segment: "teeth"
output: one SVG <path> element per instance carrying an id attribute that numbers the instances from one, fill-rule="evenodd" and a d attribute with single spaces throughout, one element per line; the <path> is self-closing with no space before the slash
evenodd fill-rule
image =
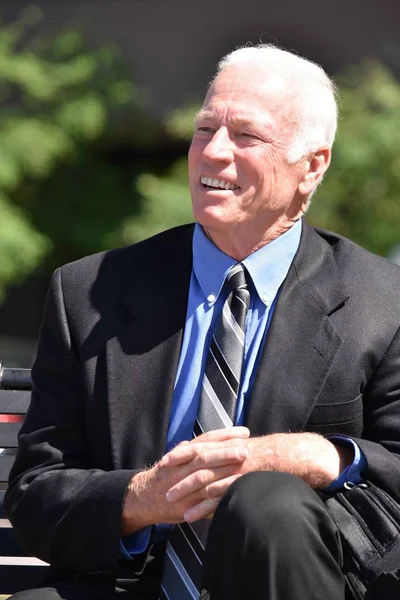
<path id="1" fill-rule="evenodd" d="M 203 177 L 205 176 L 201 177 L 201 182 L 203 185 L 207 185 L 209 187 L 218 188 L 228 190 L 233 190 L 239 187 L 232 183 L 227 182 L 221 179 L 213 179 L 209 177 Z"/>

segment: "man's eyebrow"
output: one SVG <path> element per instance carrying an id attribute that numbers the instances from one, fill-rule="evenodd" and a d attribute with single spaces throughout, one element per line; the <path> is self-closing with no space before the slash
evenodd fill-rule
<path id="1" fill-rule="evenodd" d="M 269 128 L 271 127 L 271 123 L 269 119 L 256 119 L 258 120 L 251 119 L 243 115 L 244 116 L 238 115 L 230 118 L 228 117 L 230 124 L 237 126 L 248 126 L 254 129 L 264 128 L 268 127 Z M 197 122 L 201 120 L 215 121 L 219 119 L 216 114 L 211 111 L 206 109 L 201 109 L 195 116 L 194 122 Z"/>
<path id="2" fill-rule="evenodd" d="M 213 120 L 214 117 L 215 119 L 215 115 L 211 111 L 203 109 L 202 109 L 195 115 L 194 120 L 196 122 L 202 119 L 209 120 Z"/>

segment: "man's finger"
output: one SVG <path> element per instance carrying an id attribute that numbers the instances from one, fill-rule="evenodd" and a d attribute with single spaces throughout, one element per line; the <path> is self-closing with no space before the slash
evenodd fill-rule
<path id="1" fill-rule="evenodd" d="M 228 428 L 212 430 L 194 438 L 191 442 L 192 443 L 207 441 L 222 441 L 234 438 L 246 438 L 250 437 L 250 432 L 247 427 L 239 426 L 234 426 Z"/>
<path id="2" fill-rule="evenodd" d="M 241 463 L 249 457 L 249 452 L 246 446 L 239 446 L 235 445 L 227 446 L 219 446 L 209 449 L 205 449 L 192 460 L 189 466 L 190 466 L 192 472 L 206 468 L 212 468 L 231 465 L 237 463 Z"/>
<path id="3" fill-rule="evenodd" d="M 212 499 L 207 499 L 191 507 L 185 511 L 184 516 L 185 521 L 190 523 L 207 517 L 209 515 L 214 513 L 219 503 L 221 498 L 216 498 Z"/>
<path id="4" fill-rule="evenodd" d="M 187 496 L 194 494 L 200 495 L 200 497 L 217 496 L 219 489 L 223 494 L 230 484 L 225 480 L 237 475 L 241 465 L 232 465 L 224 466 L 211 469 L 205 469 L 194 472 L 170 488 L 166 494 L 166 499 L 170 504 L 181 500 Z M 212 487 L 212 484 L 219 481 L 226 481 L 220 485 Z"/>
<path id="5" fill-rule="evenodd" d="M 198 502 L 203 499 L 212 499 L 223 496 L 232 483 L 242 476 L 242 473 L 235 473 L 235 474 L 213 481 L 197 491 L 189 494 L 185 497 L 182 490 L 173 490 L 171 494 L 167 494 L 168 498 L 166 499 L 171 503 L 179 501 L 185 498 L 185 502 L 191 504 L 192 500 L 198 500 Z"/>
<path id="6" fill-rule="evenodd" d="M 232 448 L 243 449 L 247 444 L 247 438 L 241 437 L 229 438 L 222 440 L 206 440 L 200 441 L 200 437 L 190 443 L 185 445 L 180 445 L 176 447 L 163 457 L 162 461 L 167 466 L 171 467 L 185 464 L 198 459 L 199 462 L 192 465 L 193 469 L 198 468 L 202 466 L 206 466 L 206 463 L 201 461 L 201 457 L 212 451 L 222 451 L 225 449 Z"/>

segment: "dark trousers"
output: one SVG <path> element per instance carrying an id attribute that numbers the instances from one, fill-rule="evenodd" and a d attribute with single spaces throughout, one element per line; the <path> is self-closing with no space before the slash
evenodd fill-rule
<path id="1" fill-rule="evenodd" d="M 255 472 L 242 477 L 233 484 L 223 498 L 216 512 L 208 536 L 206 558 L 203 568 L 203 590 L 200 600 L 243 600 L 247 599 L 284 600 L 340 600 L 345 599 L 344 580 L 340 567 L 341 561 L 341 544 L 336 526 L 318 495 L 299 478 L 284 473 L 266 472 Z"/>
<path id="2" fill-rule="evenodd" d="M 312 489 L 299 478 L 284 473 L 256 472 L 243 476 L 231 486 L 219 505 L 210 528 L 203 571 L 203 587 L 201 600 L 318 600 L 345 600 L 344 579 L 340 568 L 341 560 L 341 546 L 337 529 L 319 497 Z M 117 599 L 136 600 L 136 596 L 130 593 L 97 587 L 87 582 L 84 587 L 81 583 L 62 584 L 49 588 L 25 592 L 13 596 L 13 600 L 86 600 Z"/>

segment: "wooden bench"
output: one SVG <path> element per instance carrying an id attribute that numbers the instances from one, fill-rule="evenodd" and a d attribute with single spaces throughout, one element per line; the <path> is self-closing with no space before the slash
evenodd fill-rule
<path id="1" fill-rule="evenodd" d="M 19 369 L 3 368 L 0 362 L 0 600 L 7 598 L 10 594 L 36 586 L 46 564 L 35 558 L 25 556 L 20 548 L 10 522 L 6 519 L 3 508 L 3 500 L 7 485 L 9 473 L 15 457 L 17 445 L 17 435 L 29 405 L 30 399 L 30 391 L 32 386 L 30 369 Z M 31 518 L 35 518 L 34 513 Z"/>

